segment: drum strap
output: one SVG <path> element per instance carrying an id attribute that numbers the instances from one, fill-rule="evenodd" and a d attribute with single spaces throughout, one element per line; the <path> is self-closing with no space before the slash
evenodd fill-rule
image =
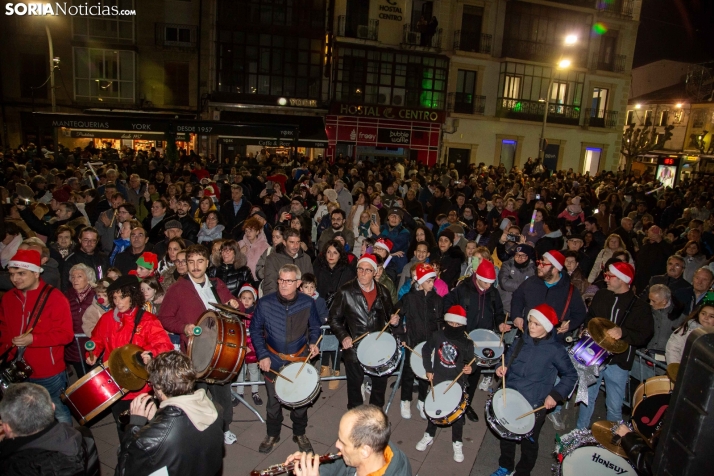
<path id="1" fill-rule="evenodd" d="M 33 329 L 37 324 L 51 293 L 55 288 L 52 286 L 45 283 L 45 285 L 41 290 L 33 309 L 28 317 L 28 324 L 27 329 Z M 3 362 L 14 346 L 10 346 L 0 357 L 0 362 Z M 21 360 L 24 353 L 24 347 L 20 347 L 18 351 L 15 360 Z"/>
<path id="2" fill-rule="evenodd" d="M 134 325 L 129 343 L 133 343 L 133 338 L 137 331 L 138 326 L 144 313 L 144 309 L 143 308 L 139 308 L 135 317 L 134 321 Z"/>
<path id="3" fill-rule="evenodd" d="M 567 312 L 568 311 L 571 300 L 573 294 L 574 288 L 573 284 L 570 284 L 565 306 L 561 315 L 560 320 L 561 324 L 564 320 Z"/>

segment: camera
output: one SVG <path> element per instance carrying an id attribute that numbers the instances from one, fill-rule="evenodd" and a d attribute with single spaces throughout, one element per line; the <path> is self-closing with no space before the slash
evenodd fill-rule
<path id="1" fill-rule="evenodd" d="M 536 200 L 540 200 L 541 199 L 541 195 L 540 194 L 536 194 Z"/>
<path id="2" fill-rule="evenodd" d="M 0 401 L 11 384 L 22 382 L 30 378 L 33 372 L 32 368 L 22 359 L 18 359 L 11 362 L 0 371 Z"/>
<path id="3" fill-rule="evenodd" d="M 290 213 L 286 213 L 286 220 L 290 220 L 292 219 L 292 215 Z"/>
<path id="4" fill-rule="evenodd" d="M 507 238 L 506 236 L 507 241 L 514 242 L 518 242 L 520 239 L 521 234 L 507 234 Z"/>

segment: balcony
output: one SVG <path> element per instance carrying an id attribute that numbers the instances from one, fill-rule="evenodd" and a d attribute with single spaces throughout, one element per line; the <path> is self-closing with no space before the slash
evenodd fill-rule
<path id="1" fill-rule="evenodd" d="M 492 42 L 492 35 L 488 34 L 474 35 L 468 35 L 465 31 L 462 37 L 462 30 L 457 30 L 454 32 L 453 47 L 454 50 L 487 54 L 491 54 Z"/>
<path id="2" fill-rule="evenodd" d="M 613 55 L 613 59 L 608 62 L 601 60 L 599 53 L 595 53 L 593 56 L 591 69 L 603 71 L 608 71 L 618 73 L 624 73 L 626 69 L 626 55 Z"/>
<path id="3" fill-rule="evenodd" d="M 346 16 L 341 14 L 338 18 L 338 26 L 337 35 L 342 37 L 363 39 L 365 40 L 378 41 L 379 20 L 373 19 L 369 19 L 367 25 L 358 25 L 355 27 L 347 24 Z"/>
<path id="4" fill-rule="evenodd" d="M 633 18 L 634 0 L 597 0 L 596 5 L 597 10 L 602 13 L 608 15 L 623 18 Z"/>
<path id="5" fill-rule="evenodd" d="M 447 105 L 448 111 L 453 113 L 474 115 L 479 114 L 484 114 L 486 100 L 486 96 L 479 96 L 471 94 L 453 92 L 448 94 L 447 101 Z"/>
<path id="6" fill-rule="evenodd" d="M 425 32 L 416 31 L 416 25 L 408 24 L 404 24 L 403 29 L 403 34 L 402 45 L 418 46 L 440 50 L 441 48 L 441 41 L 443 30 L 442 28 L 438 28 L 436 32 L 432 35 L 430 35 Z"/>
<path id="7" fill-rule="evenodd" d="M 544 113 L 545 101 L 533 101 L 509 98 L 498 98 L 497 103 L 497 116 L 502 117 L 524 120 L 542 122 Z M 548 122 L 571 125 L 579 125 L 580 113 L 581 109 L 580 106 L 549 103 Z"/>
<path id="8" fill-rule="evenodd" d="M 601 109 L 591 109 L 589 108 L 585 110 L 585 125 L 592 127 L 597 127 L 609 129 L 615 129 L 617 125 L 617 119 L 618 111 L 605 110 Z"/>
<path id="9" fill-rule="evenodd" d="M 503 57 L 507 57 L 546 63 L 555 63 L 558 59 L 558 49 L 553 45 L 545 43 L 507 38 L 503 42 Z M 587 65 L 587 49 L 572 49 L 567 53 L 574 67 L 581 67 Z"/>

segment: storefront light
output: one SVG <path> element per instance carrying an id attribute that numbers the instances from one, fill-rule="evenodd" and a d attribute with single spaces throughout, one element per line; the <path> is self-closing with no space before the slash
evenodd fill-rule
<path id="1" fill-rule="evenodd" d="M 287 105 L 287 99 L 283 97 L 282 97 L 278 99 L 278 103 L 280 106 L 284 106 Z"/>

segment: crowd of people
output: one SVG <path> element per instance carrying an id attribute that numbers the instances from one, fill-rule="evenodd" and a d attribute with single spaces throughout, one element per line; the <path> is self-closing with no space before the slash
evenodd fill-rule
<path id="1" fill-rule="evenodd" d="M 319 335 L 334 336 L 341 349 L 323 353 L 319 364 L 321 377 L 346 376 L 348 410 L 338 428 L 344 466 L 410 475 L 408 460 L 389 437 L 389 423 L 382 410 L 389 376 L 366 378 L 353 343 L 361 335 L 386 329 L 404 343 L 407 362 L 415 345 L 422 342 L 440 358 L 423 360 L 428 380 L 418 379 L 406 364 L 399 408 L 402 418 L 412 418 L 413 384 L 417 381 L 417 413 L 426 421 L 424 405 L 429 386 L 456 378 L 469 396 L 466 418 L 476 425 L 480 416 L 470 405 L 477 389 L 488 390 L 492 382 L 472 360 L 474 350 L 466 335 L 477 328 L 506 334 L 508 365 L 497 365 L 496 373 L 538 410 L 533 437 L 521 441 L 521 461 L 515 463 L 516 443 L 503 440 L 497 476 L 530 474 L 538 454 L 538 434 L 547 417 L 558 431 L 565 427 L 560 410 L 577 383 L 577 374 L 567 354 L 569 337 L 577 339 L 593 317 L 604 317 L 615 323 L 607 335 L 626 344 L 628 350 L 607 360 L 579 410 L 577 428 L 589 428 L 600 381 L 605 379 L 608 421 L 620 421 L 628 378 L 644 380 L 658 371 L 635 361 L 636 349 L 668 363 L 680 362 L 686 338 L 696 327 L 714 325 L 714 300 L 706 297 L 714 281 L 714 198 L 708 179 L 686 180 L 674 189 L 660 187 L 651 177 L 601 171 L 595 176 L 567 171 L 549 172 L 529 157 L 522 168 L 471 164 L 465 173 L 403 160 L 373 162 L 340 156 L 330 161 L 261 153 L 220 159 L 182 151 L 174 162 L 155 151 L 95 149 L 93 144 L 84 149 L 49 151 L 28 145 L 0 156 L 2 210 L 0 236 L 0 352 L 10 361 L 24 358 L 34 374 L 0 402 L 5 439 L 0 444 L 0 462 L 21 458 L 22 443 L 44 448 L 48 455 L 33 464 L 55 464 L 58 450 L 69 461 L 85 461 L 87 474 L 93 474 L 91 437 L 71 430 L 72 418 L 60 395 L 72 372 L 78 379 L 115 349 L 130 342 L 141 346 L 150 377 L 144 389 L 129 393 L 112 407 L 120 440 L 117 474 L 137 474 L 133 468 L 168 467 L 169 474 L 217 474 L 220 446 L 237 441 L 229 426 L 237 400 L 229 384 L 200 382 L 185 352 L 197 321 L 216 301 L 246 314 L 249 350 L 238 382 L 265 380 L 267 433 L 258 450 L 268 454 L 279 442 L 283 416 L 273 380 L 285 364 L 319 356 Z M 348 474 L 304 457 L 313 450 L 307 435 L 307 407 L 291 409 L 293 440 L 301 451 L 290 457 L 300 474 Z M 453 459 L 461 463 L 463 418 L 452 424 Z M 433 441 L 436 427 L 430 420 L 415 449 L 423 452 Z M 199 451 L 183 441 L 198 433 L 210 443 Z M 233 388 L 238 395 L 250 386 L 253 404 L 263 406 L 257 385 Z M 44 409 L 31 414 L 18 409 L 29 402 Z M 93 351 L 83 351 L 88 339 L 97 345 Z"/>

